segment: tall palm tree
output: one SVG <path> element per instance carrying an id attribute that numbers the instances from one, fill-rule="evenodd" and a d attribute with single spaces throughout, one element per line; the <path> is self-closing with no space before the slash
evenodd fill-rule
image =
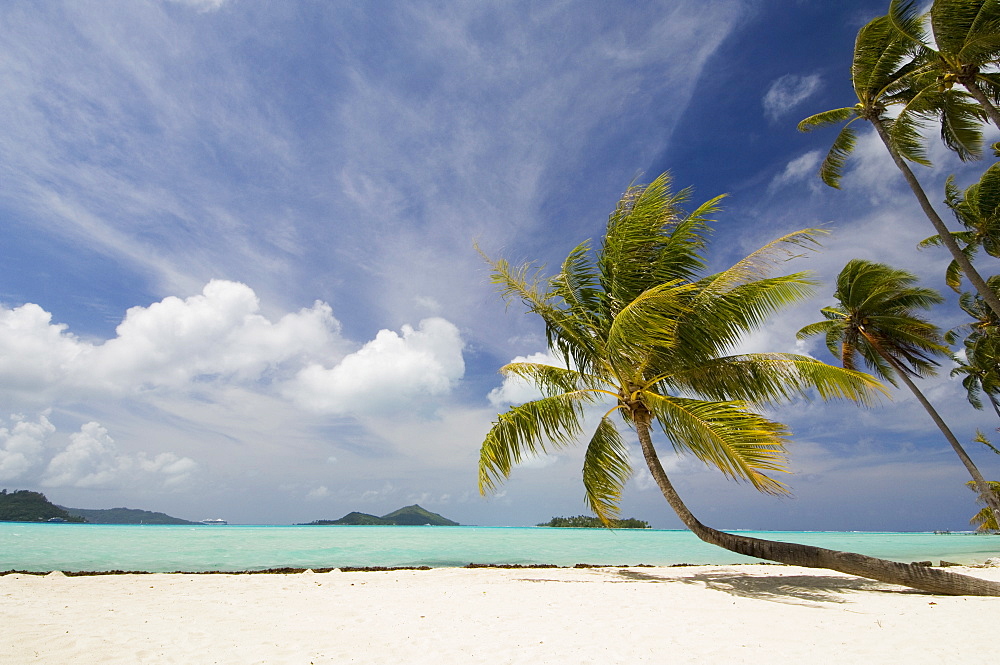
<path id="1" fill-rule="evenodd" d="M 926 18 L 919 13 L 919 3 L 915 0 L 891 0 L 889 16 L 895 28 L 915 46 L 919 72 L 924 82 L 923 87 L 946 91 L 956 84 L 963 87 L 978 103 L 995 126 L 1000 127 L 1000 110 L 996 107 L 1000 100 L 1000 77 L 989 69 L 1000 62 L 1000 3 L 995 0 L 934 0 Z M 930 34 L 925 28 L 929 22 Z"/>
<path id="2" fill-rule="evenodd" d="M 889 17 L 883 16 L 872 20 L 859 31 L 855 45 L 852 67 L 852 81 L 858 101 L 854 106 L 825 111 L 802 120 L 798 126 L 801 131 L 808 131 L 824 125 L 846 123 L 820 167 L 820 175 L 824 182 L 833 187 L 839 187 L 840 175 L 847 158 L 856 144 L 856 134 L 852 125 L 857 119 L 870 122 L 917 199 L 941 240 L 972 284 L 993 311 L 1000 315 L 1000 299 L 987 286 L 934 208 L 906 160 L 928 165 L 919 134 L 916 114 L 904 114 L 894 119 L 887 114 L 887 107 L 906 103 L 912 99 L 907 78 L 916 65 L 907 59 L 910 53 L 910 44 L 891 23 Z"/>
<path id="3" fill-rule="evenodd" d="M 615 414 L 636 431 L 645 463 L 667 501 L 687 527 L 702 540 L 741 554 L 796 565 L 826 568 L 942 593 L 1000 596 L 1000 586 L 934 569 L 808 546 L 763 540 L 718 531 L 702 524 L 683 503 L 661 465 L 650 432 L 657 425 L 677 450 L 688 452 L 732 478 L 748 482 L 765 493 L 780 494 L 787 490 L 772 474 L 784 472 L 786 427 L 755 412 L 756 407 L 815 392 L 824 398 L 849 398 L 868 405 L 881 387 L 870 376 L 793 354 L 727 354 L 738 340 L 781 306 L 799 300 L 811 290 L 804 273 L 767 277 L 773 265 L 814 242 L 815 232 L 803 231 L 784 236 L 722 272 L 702 277 L 709 218 L 717 208 L 718 197 L 685 214 L 681 209 L 690 192 L 671 193 L 666 174 L 644 187 L 630 187 L 611 215 L 599 250 L 584 242 L 569 253 L 558 274 L 546 279 L 530 264 L 514 268 L 504 260 L 492 260 L 493 278 L 508 301 L 519 299 L 544 321 L 549 348 L 562 360 L 562 366 L 525 362 L 507 364 L 501 373 L 531 381 L 544 396 L 501 413 L 481 445 L 479 469 L 480 492 L 493 491 L 524 457 L 579 442 L 593 408 L 602 411 L 586 445 L 582 473 L 587 503 L 605 523 L 616 516 L 619 497 L 632 472 L 628 447 L 611 417 Z"/>
<path id="4" fill-rule="evenodd" d="M 822 309 L 825 320 L 802 328 L 797 335 L 799 339 L 822 333 L 831 352 L 840 358 L 845 368 L 856 370 L 859 358 L 876 376 L 895 385 L 897 378 L 907 386 L 931 417 L 973 478 L 984 502 L 1000 515 L 1000 502 L 993 494 L 976 466 L 940 415 L 915 384 L 913 378 L 934 374 L 939 363 L 933 358 L 949 353 L 937 327 L 917 315 L 916 310 L 928 308 L 944 300 L 935 290 L 915 286 L 917 279 L 912 273 L 882 264 L 854 258 L 838 275 L 835 296 L 839 305 Z"/>

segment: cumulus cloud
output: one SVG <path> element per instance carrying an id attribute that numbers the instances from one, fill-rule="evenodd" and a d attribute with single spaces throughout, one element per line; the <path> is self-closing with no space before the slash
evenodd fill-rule
<path id="1" fill-rule="evenodd" d="M 260 314 L 260 302 L 252 289 L 241 283 L 213 279 L 200 294 L 185 298 L 171 296 L 151 305 L 129 309 L 114 338 L 102 343 L 87 342 L 68 332 L 65 325 L 52 323 L 52 316 L 34 303 L 11 309 L 0 306 L 0 379 L 5 391 L 23 396 L 56 395 L 77 397 L 91 393 L 140 395 L 149 391 L 185 392 L 213 385 L 222 390 L 235 384 L 260 392 L 281 394 L 297 405 L 316 412 L 338 414 L 371 412 L 419 401 L 426 396 L 445 396 L 464 375 L 463 342 L 456 326 L 443 318 L 427 318 L 416 329 L 404 324 L 401 334 L 385 329 L 352 354 L 328 305 L 320 302 L 272 321 Z"/>
<path id="2" fill-rule="evenodd" d="M 12 480 L 24 476 L 39 463 L 42 457 L 45 439 L 57 429 L 49 421 L 46 414 L 41 414 L 36 422 L 27 421 L 20 416 L 13 416 L 13 425 L 9 428 L 0 428 L 0 481 Z"/>
<path id="3" fill-rule="evenodd" d="M 143 383 L 158 386 L 180 386 L 196 378 L 220 375 L 247 380 L 257 379 L 267 371 L 303 354 L 319 354 L 333 350 L 338 344 L 340 327 L 328 305 L 318 301 L 311 307 L 283 317 L 275 324 L 258 313 L 260 306 L 257 296 L 248 286 L 236 282 L 213 280 L 206 285 L 202 294 L 183 299 L 171 296 L 146 308 L 138 307 L 130 309 L 117 329 L 118 336 L 94 351 L 91 372 L 101 372 L 110 385 Z"/>
<path id="4" fill-rule="evenodd" d="M 99 345 L 83 340 L 68 332 L 65 325 L 52 323 L 52 315 L 33 303 L 10 309 L 0 306 L 0 376 L 8 389 L 27 391 L 58 388 L 121 391 L 137 388 L 182 387 L 192 381 L 221 376 L 238 380 L 257 380 L 289 361 L 308 356 L 342 353 L 344 343 L 339 334 L 340 327 L 327 304 L 320 302 L 272 322 L 259 313 L 260 304 L 253 290 L 241 283 L 213 279 L 200 294 L 183 299 L 171 296 L 147 307 L 132 307 L 116 330 L 118 336 Z"/>
<path id="5" fill-rule="evenodd" d="M 502 385 L 490 391 L 487 397 L 490 403 L 496 408 L 504 408 L 510 405 L 522 404 L 543 396 L 533 384 L 518 376 L 505 376 Z M 527 356 L 518 356 L 511 360 L 511 363 L 531 363 L 565 367 L 564 363 L 547 353 L 540 352 Z"/>
<path id="6" fill-rule="evenodd" d="M 134 483 L 158 482 L 164 486 L 171 486 L 183 483 L 198 466 L 192 459 L 178 456 L 172 453 L 161 453 L 150 459 L 145 454 L 131 455 L 120 452 L 106 428 L 94 421 L 84 424 L 79 432 L 72 434 L 68 445 L 50 460 L 41 482 L 46 487 L 113 488 Z"/>
<path id="7" fill-rule="evenodd" d="M 51 324 L 52 315 L 35 304 L 29 303 L 13 309 L 8 309 L 0 305 L 0 377 L 8 390 L 23 391 L 35 391 L 65 379 L 67 370 L 81 355 L 92 351 L 92 346 L 82 342 L 66 331 L 67 326 L 60 324 Z"/>
<path id="8" fill-rule="evenodd" d="M 821 78 L 817 75 L 801 76 L 790 74 L 778 78 L 773 82 L 762 100 L 765 115 L 772 120 L 776 120 L 791 111 L 819 90 L 822 84 Z"/>
<path id="9" fill-rule="evenodd" d="M 444 319 L 430 318 L 421 321 L 417 329 L 404 324 L 401 335 L 386 329 L 380 330 L 374 339 L 332 367 L 316 363 L 303 368 L 285 390 L 285 395 L 307 410 L 335 414 L 383 412 L 401 405 L 419 402 L 424 396 L 439 396 L 448 393 L 464 373 L 463 342 L 456 326 Z"/>
<path id="10" fill-rule="evenodd" d="M 151 457 L 143 452 L 132 454 L 120 450 L 106 428 L 94 421 L 84 424 L 78 432 L 69 435 L 68 442 L 60 437 L 46 410 L 34 420 L 18 415 L 11 416 L 9 426 L 0 427 L 0 481 L 16 481 L 28 484 L 39 483 L 46 487 L 117 488 L 126 485 L 156 485 L 167 487 L 184 483 L 198 466 L 194 460 L 168 452 L 159 453 Z"/>

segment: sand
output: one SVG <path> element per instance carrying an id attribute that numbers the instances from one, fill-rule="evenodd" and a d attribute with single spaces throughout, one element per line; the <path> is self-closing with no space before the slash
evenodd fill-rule
<path id="1" fill-rule="evenodd" d="M 990 653 L 1000 616 L 1000 598 L 937 596 L 827 571 L 783 566 L 745 565 L 666 568 L 526 569 L 437 569 L 426 571 L 344 572 L 256 575 L 138 574 L 80 577 L 9 574 L 0 577 L 0 663 L 57 663 L 61 664 L 214 663 L 430 663 L 434 664 L 643 663 L 949 663 Z M 1000 568 L 954 568 L 958 572 L 1000 581 Z"/>

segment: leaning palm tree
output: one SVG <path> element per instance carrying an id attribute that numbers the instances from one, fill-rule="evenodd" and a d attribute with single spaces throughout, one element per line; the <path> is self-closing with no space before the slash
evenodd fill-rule
<path id="1" fill-rule="evenodd" d="M 533 383 L 544 396 L 501 413 L 481 445 L 479 469 L 480 492 L 494 491 L 524 457 L 579 442 L 594 410 L 599 408 L 584 456 L 582 476 L 587 503 L 605 523 L 615 517 L 621 493 L 632 472 L 628 447 L 613 419 L 614 414 L 636 432 L 645 463 L 667 501 L 686 526 L 702 540 L 748 556 L 797 565 L 825 568 L 942 593 L 1000 595 L 1000 585 L 932 569 L 802 545 L 769 541 L 718 531 L 702 524 L 685 505 L 666 475 L 652 440 L 652 428 L 660 429 L 676 450 L 688 452 L 732 478 L 745 481 L 765 493 L 782 494 L 787 488 L 773 475 L 784 471 L 786 427 L 757 413 L 754 408 L 814 392 L 825 398 L 847 398 L 869 405 L 882 387 L 866 374 L 829 365 L 804 356 L 780 353 L 731 354 L 730 348 L 777 309 L 805 297 L 811 286 L 804 273 L 767 277 L 773 264 L 814 243 L 814 231 L 796 232 L 776 240 L 723 272 L 702 277 L 709 218 L 718 206 L 715 198 L 686 214 L 681 209 L 690 192 L 671 193 L 666 174 L 645 187 L 630 187 L 610 217 L 601 247 L 595 250 L 587 241 L 571 251 L 556 275 L 546 279 L 531 264 L 514 268 L 503 259 L 490 261 L 495 281 L 508 301 L 519 299 L 543 320 L 549 347 L 562 365 L 522 362 L 506 365 L 501 372 Z"/>
<path id="2" fill-rule="evenodd" d="M 928 165 L 919 133 L 919 113 L 906 113 L 893 118 L 886 113 L 890 106 L 907 104 L 912 98 L 908 77 L 917 66 L 909 59 L 911 44 L 892 24 L 888 16 L 882 16 L 871 21 L 860 30 L 856 39 L 852 68 L 852 81 L 858 101 L 854 106 L 825 111 L 802 120 L 798 126 L 801 131 L 809 131 L 821 126 L 845 123 L 820 168 L 820 175 L 824 182 L 833 187 L 839 187 L 841 172 L 856 143 L 856 135 L 853 125 L 858 119 L 870 122 L 917 199 L 941 240 L 970 282 L 991 308 L 1000 316 L 1000 299 L 987 286 L 934 208 L 909 166 L 908 161 Z M 955 111 L 953 119 L 961 118 L 963 113 Z"/>
<path id="3" fill-rule="evenodd" d="M 915 0 L 891 0 L 889 16 L 893 26 L 914 45 L 917 51 L 918 72 L 927 87 L 937 91 L 947 90 L 956 84 L 962 86 L 978 103 L 994 124 L 1000 128 L 1000 78 L 993 69 L 1000 61 L 1000 4 L 995 0 L 934 0 L 926 16 L 919 13 L 919 3 Z"/>
<path id="4" fill-rule="evenodd" d="M 917 278 L 912 273 L 883 264 L 854 258 L 838 275 L 835 296 L 839 305 L 822 309 L 825 320 L 802 328 L 797 335 L 800 339 L 823 333 L 830 352 L 840 358 L 845 368 L 856 369 L 859 358 L 876 376 L 895 385 L 897 378 L 907 386 L 928 413 L 971 475 L 983 501 L 1000 515 L 1000 503 L 989 489 L 981 473 L 938 412 L 914 383 L 913 378 L 933 375 L 938 364 L 934 357 L 947 355 L 948 351 L 936 326 L 920 317 L 915 311 L 943 302 L 943 298 L 934 290 L 916 286 Z"/>

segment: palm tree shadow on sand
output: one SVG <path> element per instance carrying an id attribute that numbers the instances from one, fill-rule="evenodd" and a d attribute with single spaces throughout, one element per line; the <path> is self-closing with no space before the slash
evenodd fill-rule
<path id="1" fill-rule="evenodd" d="M 759 576 L 735 573 L 727 571 L 698 573 L 679 577 L 663 577 L 639 571 L 619 570 L 618 576 L 631 581 L 661 583 L 678 583 L 703 585 L 707 588 L 743 598 L 795 604 L 800 604 L 804 601 L 815 603 L 845 603 L 851 600 L 846 594 L 858 591 L 928 595 L 924 592 L 863 578 L 819 575 L 787 575 L 783 576 L 765 575 Z"/>

